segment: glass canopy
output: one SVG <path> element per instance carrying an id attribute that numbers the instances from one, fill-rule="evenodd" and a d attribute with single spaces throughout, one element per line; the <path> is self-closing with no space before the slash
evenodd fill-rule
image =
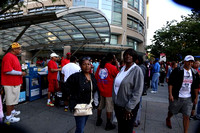
<path id="1" fill-rule="evenodd" d="M 0 45 L 5 51 L 10 45 L 10 44 L 18 38 L 18 41 L 22 46 L 25 50 L 32 50 L 56 47 L 69 46 L 84 44 L 110 44 L 110 26 L 107 20 L 102 12 L 98 10 L 93 8 L 83 7 L 73 7 L 71 8 L 62 10 L 52 11 L 43 11 L 31 14 L 4 18 L 0 17 Z"/>

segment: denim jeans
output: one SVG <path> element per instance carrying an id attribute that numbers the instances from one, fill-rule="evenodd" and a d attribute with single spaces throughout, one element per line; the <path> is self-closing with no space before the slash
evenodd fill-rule
<path id="1" fill-rule="evenodd" d="M 197 109 L 196 116 L 196 117 L 200 119 L 200 94 L 199 92 L 198 99 L 197 108 L 196 111 Z"/>
<path id="2" fill-rule="evenodd" d="M 84 133 L 84 128 L 86 124 L 87 120 L 89 116 L 73 116 L 75 117 L 76 125 L 76 129 L 75 133 Z"/>
<path id="3" fill-rule="evenodd" d="M 151 84 L 152 88 L 153 91 L 157 91 L 158 89 L 158 85 L 160 73 L 154 73 L 153 75 Z"/>
<path id="4" fill-rule="evenodd" d="M 140 99 L 139 107 L 136 118 L 135 123 L 137 124 L 139 124 L 137 123 L 141 121 L 141 117 L 142 105 L 142 95 Z"/>

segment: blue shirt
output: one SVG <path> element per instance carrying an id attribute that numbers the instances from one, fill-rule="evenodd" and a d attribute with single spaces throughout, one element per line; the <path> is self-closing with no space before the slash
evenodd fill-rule
<path id="1" fill-rule="evenodd" d="M 152 73 L 153 72 L 154 73 L 158 73 L 160 70 L 160 66 L 159 62 L 156 62 L 153 67 Z"/>
<path id="2" fill-rule="evenodd" d="M 172 68 L 171 66 L 168 70 L 168 72 L 166 78 L 170 78 L 169 77 L 173 69 Z"/>
<path id="3" fill-rule="evenodd" d="M 99 65 L 99 63 L 97 62 L 93 62 L 93 64 L 92 64 L 94 68 L 94 74 L 96 72 Z"/>

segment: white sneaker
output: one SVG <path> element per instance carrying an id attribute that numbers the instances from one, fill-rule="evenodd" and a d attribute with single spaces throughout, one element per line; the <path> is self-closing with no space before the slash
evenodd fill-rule
<path id="1" fill-rule="evenodd" d="M 12 113 L 12 116 L 17 116 L 22 112 L 18 111 L 14 111 L 16 112 Z"/>
<path id="2" fill-rule="evenodd" d="M 12 118 L 8 119 L 5 118 L 4 122 L 7 123 L 13 123 L 21 121 L 20 120 L 20 118 L 12 116 L 10 117 Z"/>
<path id="3" fill-rule="evenodd" d="M 151 91 L 151 93 L 156 93 L 156 91 Z"/>

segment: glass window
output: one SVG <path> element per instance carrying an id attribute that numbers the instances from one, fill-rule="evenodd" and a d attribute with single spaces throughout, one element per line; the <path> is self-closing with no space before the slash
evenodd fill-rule
<path id="1" fill-rule="evenodd" d="M 98 9 L 98 0 L 87 0 L 86 6 L 96 8 Z"/>
<path id="2" fill-rule="evenodd" d="M 131 38 L 127 38 L 127 45 L 133 47 L 133 49 L 137 51 L 138 49 L 138 42 L 135 40 Z"/>
<path id="3" fill-rule="evenodd" d="M 134 9 L 135 7 L 138 11 L 139 7 L 139 0 L 134 0 Z"/>
<path id="4" fill-rule="evenodd" d="M 85 6 L 85 0 L 74 0 L 73 2 L 73 6 Z"/>
<path id="5" fill-rule="evenodd" d="M 142 16 L 144 16 L 144 11 L 145 7 L 144 4 L 144 0 L 140 0 L 140 6 L 139 11 Z"/>
<path id="6" fill-rule="evenodd" d="M 138 32 L 143 34 L 144 24 L 143 26 L 142 22 L 132 16 L 128 15 L 127 20 L 127 27 L 128 27 L 137 31 Z"/>
<path id="7" fill-rule="evenodd" d="M 134 7 L 134 2 L 133 1 L 135 0 L 128 0 L 128 4 L 132 7 Z"/>
<path id="8" fill-rule="evenodd" d="M 111 44 L 118 44 L 118 36 L 116 35 L 111 35 L 110 45 Z"/>
<path id="9" fill-rule="evenodd" d="M 113 6 L 112 19 L 112 24 L 121 25 L 122 23 L 122 1 L 120 0 L 114 0 Z"/>

